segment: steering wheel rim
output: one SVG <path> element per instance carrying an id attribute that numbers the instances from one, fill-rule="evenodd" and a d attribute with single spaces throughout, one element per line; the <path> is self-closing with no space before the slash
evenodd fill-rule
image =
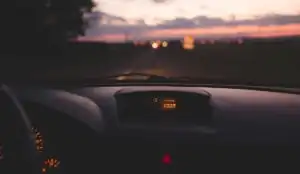
<path id="1" fill-rule="evenodd" d="M 4 85 L 0 85 L 0 143 L 2 146 L 2 159 L 0 159 L 0 173 L 19 173 L 19 172 L 31 174 L 37 174 L 41 173 L 41 163 L 35 144 L 35 138 L 32 130 L 30 122 L 23 109 L 21 105 L 10 89 Z"/>

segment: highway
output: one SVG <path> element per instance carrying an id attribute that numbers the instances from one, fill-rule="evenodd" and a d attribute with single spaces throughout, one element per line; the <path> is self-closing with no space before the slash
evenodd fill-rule
<path id="1" fill-rule="evenodd" d="M 300 73 L 300 59 L 296 56 L 290 56 L 293 54 L 285 54 L 289 51 L 275 53 L 264 51 L 257 51 L 247 48 L 213 48 L 207 49 L 201 49 L 194 51 L 188 51 L 180 49 L 161 49 L 155 50 L 150 48 L 138 49 L 120 49 L 108 51 L 104 54 L 92 52 L 87 52 L 76 57 L 70 57 L 65 61 L 56 60 L 49 63 L 42 60 L 37 61 L 35 60 L 29 63 L 25 59 L 19 64 L 14 63 L 5 66 L 7 72 L 1 74 L 12 75 L 24 78 L 30 77 L 46 79 L 69 79 L 98 78 L 112 75 L 135 72 L 154 74 L 166 76 L 184 76 L 200 78 L 231 80 L 247 82 L 254 82 L 257 84 L 269 83 L 284 84 L 290 84 L 300 86 L 300 78 L 296 78 Z M 31 64 L 30 66 L 25 64 Z"/>
<path id="2" fill-rule="evenodd" d="M 92 63 L 86 62 L 75 65 L 71 63 L 63 67 L 55 66 L 54 74 L 52 70 L 44 73 L 43 76 L 46 74 L 51 76 L 59 74 L 59 78 L 68 78 L 72 77 L 76 78 L 95 77 L 100 77 L 118 74 L 137 72 L 153 74 L 167 76 L 187 76 L 200 77 L 205 73 L 206 77 L 214 75 L 212 70 L 210 73 L 208 67 L 204 65 L 211 62 L 206 62 L 200 59 L 195 58 L 172 56 L 172 54 L 168 54 L 154 50 L 149 49 L 145 51 L 130 54 L 118 55 L 119 56 L 113 55 L 107 56 L 110 58 L 104 60 L 99 57 L 99 61 L 93 61 Z M 218 67 L 217 63 L 215 66 Z"/>

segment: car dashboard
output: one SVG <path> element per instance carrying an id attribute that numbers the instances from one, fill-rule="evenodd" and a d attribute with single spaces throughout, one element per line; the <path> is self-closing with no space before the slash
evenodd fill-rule
<path id="1" fill-rule="evenodd" d="M 36 133 L 37 147 L 44 160 L 43 173 L 49 173 L 53 171 L 57 173 L 116 173 L 122 171 L 134 173 L 197 173 L 201 171 L 210 171 L 223 169 L 248 170 L 261 168 L 274 169 L 274 167 L 293 166 L 299 158 L 296 148 L 300 143 L 300 94 L 295 94 L 244 89 L 185 86 L 158 86 L 137 85 L 133 86 L 96 86 L 72 88 L 43 88 L 31 87 L 13 88 L 23 105 L 33 124 L 33 129 Z"/>

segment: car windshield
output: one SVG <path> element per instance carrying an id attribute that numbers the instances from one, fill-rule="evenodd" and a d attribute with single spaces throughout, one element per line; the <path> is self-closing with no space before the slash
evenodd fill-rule
<path id="1" fill-rule="evenodd" d="M 20 0 L 19 2 L 11 5 L 16 8 L 7 8 L 1 20 L 7 23 L 2 28 L 1 36 L 5 46 L 2 52 L 1 77 L 5 78 L 26 79 L 32 78 L 39 79 L 79 79 L 95 79 L 127 73 L 145 73 L 159 76 L 174 77 L 184 77 L 189 80 L 180 81 L 180 83 L 199 82 L 204 79 L 217 83 L 242 84 L 250 84 L 262 86 L 286 86 L 300 88 L 300 78 L 296 77 L 300 74 L 300 37 L 300 0 L 294 0 L 171 0 L 57 0 L 39 1 L 29 0 L 25 2 Z"/>

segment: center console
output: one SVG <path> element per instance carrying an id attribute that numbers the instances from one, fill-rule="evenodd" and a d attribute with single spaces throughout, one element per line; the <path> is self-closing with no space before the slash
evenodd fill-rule
<path id="1" fill-rule="evenodd" d="M 126 91 L 120 91 L 115 94 L 115 98 L 117 102 L 118 121 L 122 124 L 128 124 L 149 125 L 156 126 L 154 125 L 171 126 L 189 126 L 206 125 L 210 123 L 212 118 L 212 108 L 210 102 L 210 95 L 204 91 L 201 93 L 188 92 L 176 91 L 142 91 L 144 90 L 136 91 L 132 91 L 128 90 Z"/>

